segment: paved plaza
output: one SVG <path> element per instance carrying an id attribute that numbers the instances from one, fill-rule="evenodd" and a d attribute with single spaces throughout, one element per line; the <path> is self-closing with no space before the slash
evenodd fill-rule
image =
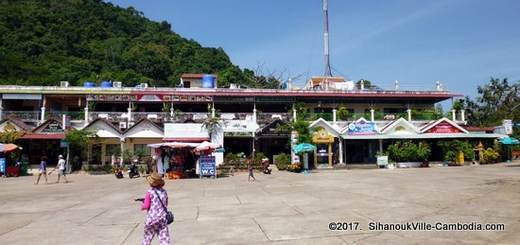
<path id="1" fill-rule="evenodd" d="M 517 244 L 520 239 L 520 170 L 519 163 L 485 166 L 444 167 L 416 169 L 372 170 L 324 170 L 307 175 L 284 172 L 275 172 L 271 175 L 257 174 L 258 182 L 248 183 L 246 173 L 240 173 L 228 178 L 210 179 L 192 179 L 167 181 L 166 185 L 170 198 L 170 205 L 176 216 L 171 232 L 174 244 L 414 244 Z M 33 185 L 34 176 L 15 178 L 0 179 L 0 244 L 140 244 L 142 238 L 144 214 L 132 199 L 142 197 L 147 187 L 144 178 L 119 180 L 110 175 L 93 176 L 81 174 L 69 175 L 71 183 L 63 184 Z M 368 231 L 368 222 L 401 223 L 406 222 L 452 222 L 505 223 L 505 231 Z M 360 228 L 356 231 L 329 231 L 329 223 L 334 221 L 345 222 L 359 222 Z M 51 174 L 50 179 L 55 180 L 56 176 Z"/>

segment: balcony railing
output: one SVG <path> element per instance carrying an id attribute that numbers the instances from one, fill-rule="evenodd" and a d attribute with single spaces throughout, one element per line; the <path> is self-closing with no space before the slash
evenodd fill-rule
<path id="1" fill-rule="evenodd" d="M 257 113 L 257 120 L 258 124 L 265 124 L 270 122 L 276 119 L 280 119 L 283 121 L 290 121 L 292 117 L 290 113 L 283 113 L 285 112 L 277 113 L 271 113 L 259 112 L 261 113 Z"/>
<path id="2" fill-rule="evenodd" d="M 13 117 L 11 118 L 16 118 L 20 119 L 24 121 L 39 121 L 40 119 L 40 112 L 38 111 L 3 111 L 2 118 Z"/>
<path id="3" fill-rule="evenodd" d="M 83 111 L 61 111 L 59 112 L 55 111 L 53 112 L 49 112 L 45 114 L 45 119 L 49 119 L 52 118 L 56 119 L 61 120 L 61 119 L 63 115 L 67 115 L 71 117 L 71 120 L 84 120 L 85 115 Z"/>

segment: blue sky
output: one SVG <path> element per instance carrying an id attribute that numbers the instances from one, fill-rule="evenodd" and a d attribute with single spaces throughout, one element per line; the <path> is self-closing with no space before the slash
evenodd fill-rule
<path id="1" fill-rule="evenodd" d="M 384 88 L 392 88 L 395 80 L 399 80 L 401 89 L 434 89 L 435 81 L 439 80 L 451 91 L 472 96 L 476 95 L 476 86 L 487 82 L 491 76 L 500 78 L 507 77 L 514 82 L 520 79 L 520 0 L 444 0 L 435 1 L 413 0 L 359 0 L 355 1 L 339 0 L 329 0 L 331 60 L 334 75 L 342 75 L 351 80 L 367 79 Z M 174 31 L 188 38 L 192 38 L 205 46 L 222 47 L 228 54 L 233 62 L 241 67 L 254 68 L 261 64 L 265 71 L 283 71 L 292 75 L 305 74 L 299 79 L 304 80 L 310 76 L 323 74 L 323 29 L 321 0 L 156 0 L 152 1 L 132 0 L 110 0 L 116 5 L 123 7 L 133 6 L 150 19 L 158 21 L 165 20 L 171 23 Z"/>

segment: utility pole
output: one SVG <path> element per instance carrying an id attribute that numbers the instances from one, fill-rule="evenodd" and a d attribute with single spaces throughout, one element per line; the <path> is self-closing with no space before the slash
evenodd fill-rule
<path id="1" fill-rule="evenodd" d="M 325 66 L 324 75 L 330 77 L 332 76 L 331 68 L 330 64 L 329 45 L 329 38 L 328 11 L 328 0 L 322 0 L 323 2 L 324 23 L 324 56 Z"/>

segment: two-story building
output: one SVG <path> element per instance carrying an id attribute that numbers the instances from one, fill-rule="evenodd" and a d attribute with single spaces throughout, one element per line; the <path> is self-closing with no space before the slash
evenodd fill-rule
<path id="1" fill-rule="evenodd" d="M 312 77 L 304 89 L 265 89 L 217 88 L 216 75 L 186 74 L 182 77 L 182 86 L 175 88 L 155 88 L 146 86 L 122 87 L 120 83 L 105 83 L 99 87 L 93 87 L 91 83 L 84 87 L 74 87 L 62 82 L 60 86 L 0 86 L 0 129 L 9 124 L 16 130 L 22 130 L 26 132 L 21 141 L 26 155 L 32 164 L 36 164 L 40 155 L 45 154 L 52 160 L 61 153 L 60 142 L 69 128 L 89 130 L 94 131 L 100 139 L 99 143 L 91 146 L 89 162 L 93 164 L 107 164 L 114 161 L 114 155 L 122 156 L 125 151 L 150 153 L 147 144 L 166 142 L 199 142 L 211 140 L 222 145 L 226 152 L 244 152 L 247 156 L 253 152 L 263 152 L 272 160 L 273 156 L 282 152 L 290 153 L 291 133 L 283 126 L 297 117 L 298 107 L 306 108 L 305 119 L 311 123 L 311 127 L 317 130 L 315 140 L 318 148 L 314 156 L 316 165 L 330 166 L 341 163 L 348 164 L 374 162 L 376 153 L 383 150 L 391 142 L 402 139 L 481 138 L 497 138 L 495 134 L 472 133 L 464 128 L 465 120 L 464 111 L 452 111 L 449 119 L 434 113 L 434 104 L 460 96 L 438 88 L 427 91 L 387 90 L 357 88 L 342 78 Z M 222 128 L 210 136 L 201 124 L 209 117 L 220 117 Z"/>

